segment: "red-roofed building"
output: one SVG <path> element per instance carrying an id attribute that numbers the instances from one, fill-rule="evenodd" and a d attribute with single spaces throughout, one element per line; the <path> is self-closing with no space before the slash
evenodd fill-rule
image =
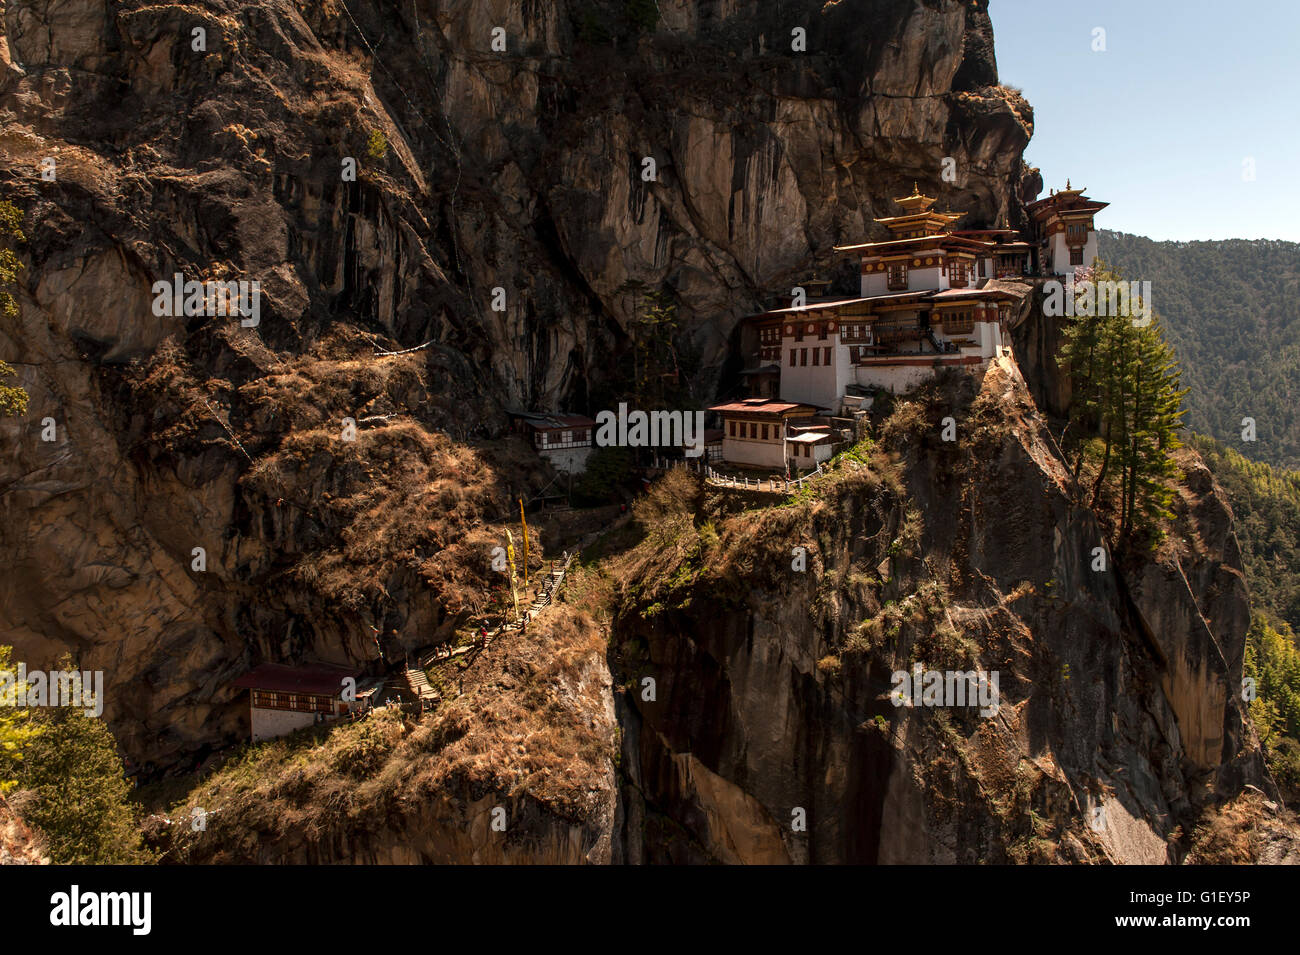
<path id="1" fill-rule="evenodd" d="M 791 422 L 811 418 L 819 409 L 811 404 L 774 399 L 753 398 L 714 405 L 708 410 L 720 413 L 723 421 L 722 458 L 727 462 L 743 466 L 769 468 L 784 471 L 787 459 L 787 438 Z"/>
<path id="2" fill-rule="evenodd" d="M 295 666 L 265 662 L 232 682 L 233 687 L 250 690 L 251 738 L 255 741 L 281 736 L 303 727 L 368 709 L 382 688 L 382 681 L 361 679 L 359 669 L 323 664 Z"/>

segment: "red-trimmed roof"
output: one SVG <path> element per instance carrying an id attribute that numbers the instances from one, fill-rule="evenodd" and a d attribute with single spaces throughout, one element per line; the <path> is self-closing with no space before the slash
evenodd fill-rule
<path id="1" fill-rule="evenodd" d="M 232 685 L 241 688 L 315 695 L 338 696 L 342 691 L 344 678 L 359 678 L 360 670 L 356 668 L 317 663 L 298 666 L 270 663 L 260 665 L 233 681 Z"/>
<path id="2" fill-rule="evenodd" d="M 914 290 L 910 291 L 900 291 L 863 297 L 815 302 L 811 302 L 803 306 L 795 306 L 767 311 L 746 316 L 741 320 L 747 320 L 825 310 L 831 310 L 844 306 L 927 295 L 932 290 Z"/>

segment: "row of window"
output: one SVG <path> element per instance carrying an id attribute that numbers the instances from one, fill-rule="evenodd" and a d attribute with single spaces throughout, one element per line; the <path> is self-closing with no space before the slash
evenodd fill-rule
<path id="1" fill-rule="evenodd" d="M 973 315 L 970 310 L 954 312 L 943 312 L 941 320 L 945 334 L 949 335 L 970 333 L 973 329 Z"/>
<path id="2" fill-rule="evenodd" d="M 728 423 L 728 436 L 734 438 L 747 438 L 757 440 L 774 440 L 783 438 L 783 426 L 777 425 L 761 424 L 757 422 L 739 422 L 731 419 Z"/>
<path id="3" fill-rule="evenodd" d="M 963 260 L 949 258 L 947 267 L 950 286 L 958 288 L 966 287 L 971 276 L 972 266 Z M 905 262 L 889 263 L 887 270 L 887 289 L 893 291 L 908 289 L 908 267 Z M 987 277 L 987 260 L 981 257 L 978 261 L 978 277 L 983 278 Z"/>
<path id="4" fill-rule="evenodd" d="M 577 443 L 581 444 L 587 442 L 589 438 L 589 430 L 554 432 L 539 432 L 541 446 Z"/>
<path id="5" fill-rule="evenodd" d="M 790 356 L 789 367 L 803 367 L 808 365 L 809 350 L 812 354 L 812 366 L 824 365 L 829 367 L 832 363 L 832 346 L 790 349 Z"/>
<path id="6" fill-rule="evenodd" d="M 251 705 L 258 708 L 308 712 L 320 712 L 324 713 L 341 712 L 347 708 L 332 697 L 254 690 L 251 694 Z"/>
<path id="7" fill-rule="evenodd" d="M 827 340 L 829 333 L 829 326 L 823 323 L 819 325 L 817 334 L 818 340 Z M 805 335 L 804 324 L 796 324 L 794 337 L 796 341 L 802 341 Z"/>

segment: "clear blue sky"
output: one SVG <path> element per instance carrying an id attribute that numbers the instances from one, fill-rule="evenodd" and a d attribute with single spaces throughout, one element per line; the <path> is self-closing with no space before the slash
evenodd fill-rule
<path id="1" fill-rule="evenodd" d="M 1020 88 L 1034 108 L 1035 128 L 1025 159 L 1042 170 L 1046 189 L 1063 187 L 1067 177 L 1093 197 L 1113 204 L 1097 216 L 1097 227 L 1166 239 L 1274 238 L 1300 241 L 1300 0 L 1238 0 L 1231 2 L 1156 0 L 990 0 L 1000 82 Z M 1093 29 L 1105 28 L 1105 52 L 1092 52 Z M 1243 181 L 1243 159 L 1254 159 L 1255 181 Z"/>

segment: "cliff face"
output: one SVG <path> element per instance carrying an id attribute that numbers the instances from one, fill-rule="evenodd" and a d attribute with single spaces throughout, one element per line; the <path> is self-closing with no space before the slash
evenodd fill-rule
<path id="1" fill-rule="evenodd" d="M 1069 478 L 1015 363 L 1003 358 L 980 380 L 955 378 L 901 405 L 884 428 L 882 448 L 871 469 L 847 462 L 809 504 L 729 515 L 727 498 L 706 496 L 684 538 L 716 520 L 717 547 L 658 543 L 689 558 L 645 564 L 632 574 L 613 640 L 616 677 L 657 678 L 655 699 L 625 694 L 623 843 L 630 861 L 929 863 L 1054 861 L 1177 862 L 1189 848 L 1174 831 L 1191 834 L 1208 802 L 1250 783 L 1276 797 L 1252 730 L 1243 721 L 1239 679 L 1249 608 L 1228 512 L 1198 458 L 1187 455 L 1176 533 L 1159 555 L 1121 567 L 1112 564 L 1094 514 L 1070 503 Z M 893 671 L 928 670 L 998 673 L 1001 708 L 985 719 L 975 707 L 896 707 L 890 698 Z M 956 441 L 940 438 L 946 416 L 955 421 Z M 794 569 L 791 554 L 806 548 L 807 570 Z"/>
<path id="2" fill-rule="evenodd" d="M 463 539 L 480 521 L 504 518 L 509 496 L 545 480 L 515 449 L 464 448 L 454 440 L 495 436 L 509 407 L 582 409 L 616 394 L 639 286 L 676 290 L 699 398 L 712 397 L 734 323 L 770 289 L 789 288 L 834 243 L 858 238 L 914 180 L 943 194 L 975 224 L 1020 211 L 1014 199 L 1032 115 L 1020 97 L 997 87 L 988 17 L 981 3 L 758 3 L 666 2 L 653 32 L 629 21 L 623 4 L 414 3 L 222 1 L 196 7 L 165 3 L 40 0 L 4 6 L 0 22 L 0 192 L 26 213 L 20 318 L 0 322 L 0 350 L 32 397 L 28 418 L 0 423 L 7 455 L 0 513 L 0 629 L 26 659 L 51 659 L 66 650 L 108 677 L 107 716 L 133 761 L 163 767 L 238 734 L 226 682 L 256 659 L 369 660 L 377 629 L 391 658 L 443 636 L 469 600 L 448 578 L 474 583 L 481 554 Z M 227 317 L 156 317 L 151 283 L 172 277 L 260 281 L 260 323 L 250 329 Z M 365 422 L 357 443 L 339 441 L 344 416 Z M 790 51 L 793 28 L 807 30 L 807 53 Z M 374 352 L 428 344 L 424 350 L 392 359 Z M 939 181 L 943 157 L 953 158 L 956 183 Z M 56 441 L 40 439 L 44 418 L 56 424 Z M 658 165 L 653 182 L 641 178 L 646 156 Z M 506 51 L 493 50 L 493 28 L 504 29 Z M 495 288 L 504 289 L 504 312 L 490 308 Z M 207 571 L 196 571 L 194 547 L 204 547 Z M 389 146 L 369 155 L 374 132 Z"/>
<path id="3" fill-rule="evenodd" d="M 241 736 L 230 680 L 260 660 L 394 661 L 445 636 L 485 599 L 492 524 L 551 479 L 528 450 L 501 435 L 508 408 L 595 411 L 620 395 L 630 327 L 646 290 L 671 289 L 682 320 L 683 375 L 701 401 L 721 390 L 736 319 L 800 280 L 838 243 L 863 238 L 914 181 L 976 225 L 1023 221 L 1020 203 L 1042 185 L 1021 161 L 1033 114 L 1018 93 L 999 87 L 984 2 L 662 0 L 653 30 L 625 3 L 215 1 L 198 7 L 140 0 L 0 0 L 0 194 L 25 212 L 20 316 L 0 319 L 0 350 L 32 397 L 27 419 L 0 421 L 0 635 L 33 665 L 69 652 L 107 677 L 106 718 L 132 761 L 153 771 L 183 767 Z M 659 703 L 608 690 L 602 641 L 563 642 L 557 673 L 502 660 L 469 674 L 460 701 L 394 747 L 380 780 L 315 793 L 331 812 L 305 828 L 296 813 L 220 814 L 193 860 L 398 861 L 1126 859 L 1164 858 L 1164 837 L 1195 808 L 1195 786 L 1266 783 L 1233 699 L 1245 609 L 1225 513 L 1189 463 L 1186 547 L 1151 565 L 1096 576 L 1087 568 L 1097 526 L 1065 503 L 1060 472 L 1014 367 L 991 371 L 963 423 L 973 444 L 897 443 L 902 477 L 865 471 L 833 501 L 789 512 L 817 570 L 795 580 L 746 562 L 743 526 L 696 598 L 653 613 L 633 600 L 611 627 L 618 679 L 656 676 Z M 993 721 L 948 721 L 888 704 L 888 670 L 914 656 L 1001 668 L 1006 706 Z M 260 321 L 154 315 L 151 284 L 174 276 L 260 282 Z M 291 807 L 309 791 L 297 770 L 273 779 L 264 804 Z M 578 737 L 533 732 L 544 701 Z M 490 809 L 505 805 L 516 828 L 504 842 L 490 829 Z M 1077 823 L 1086 806 L 1104 805 L 1108 828 L 1095 832 Z M 806 810 L 807 832 L 790 829 L 793 809 Z M 793 30 L 806 30 L 807 52 L 791 51 Z M 855 280 L 849 263 L 833 276 L 847 290 Z M 789 539 L 769 540 L 788 567 Z"/>

